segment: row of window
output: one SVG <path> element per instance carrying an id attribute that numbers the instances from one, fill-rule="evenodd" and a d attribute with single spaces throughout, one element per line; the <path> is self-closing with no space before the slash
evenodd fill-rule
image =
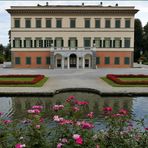
<path id="1" fill-rule="evenodd" d="M 115 57 L 114 59 L 114 63 L 115 65 L 119 65 L 120 63 L 120 57 Z M 128 57 L 124 57 L 124 64 L 129 65 L 130 63 L 130 58 Z M 110 64 L 110 57 L 104 57 L 104 64 Z M 100 64 L 100 57 L 96 57 L 96 64 Z"/>
<path id="2" fill-rule="evenodd" d="M 52 38 L 47 38 L 44 40 L 41 39 L 43 38 L 36 38 L 34 41 L 30 38 L 25 38 L 25 40 L 21 40 L 21 38 L 15 38 L 13 41 L 13 48 L 22 48 L 20 47 L 27 48 L 33 48 L 31 47 L 38 48 L 46 48 L 54 46 L 52 47 L 60 48 L 64 47 L 64 42 L 63 38 L 55 38 L 55 40 L 52 40 Z M 94 38 L 93 43 L 93 45 L 91 45 L 91 38 L 83 38 L 83 46 L 86 47 L 91 48 L 89 47 L 104 48 L 122 48 L 122 42 L 121 38 L 114 38 L 114 40 L 111 40 L 111 38 L 104 38 L 104 40 L 101 40 L 101 38 Z M 78 46 L 78 40 L 75 38 L 69 38 L 68 43 L 68 47 L 73 48 L 77 48 Z M 129 48 L 131 47 L 130 42 L 131 42 L 130 38 L 124 38 L 124 48 Z M 23 41 L 23 45 L 22 47 L 22 43 Z"/>
<path id="3" fill-rule="evenodd" d="M 42 64 L 42 57 L 36 57 L 36 64 Z M 32 61 L 31 62 L 31 57 L 26 57 L 26 65 L 31 65 Z M 15 64 L 21 64 L 21 58 L 19 57 L 15 57 Z M 46 64 L 49 64 L 50 66 L 50 57 L 46 57 Z"/>
<path id="4" fill-rule="evenodd" d="M 58 28 L 62 28 L 63 25 L 62 25 L 64 21 L 61 19 L 56 19 L 56 26 L 52 26 L 52 19 L 48 18 L 50 19 L 46 19 L 46 25 L 45 23 L 46 28 L 50 28 L 54 27 Z M 36 18 L 35 21 L 35 27 L 37 28 L 41 28 L 43 27 L 42 23 L 42 19 L 40 18 Z M 69 23 L 69 27 L 72 28 L 76 28 L 77 26 L 76 19 L 70 19 Z M 25 21 L 25 28 L 31 28 L 32 26 L 32 20 L 28 18 L 26 18 Z M 91 28 L 91 19 L 84 19 L 84 28 Z M 20 28 L 21 26 L 21 19 L 17 18 L 18 19 L 14 19 L 14 27 L 16 28 Z M 111 19 L 105 19 L 105 24 L 104 28 L 111 28 Z M 115 19 L 115 22 L 114 27 L 117 28 L 121 28 L 121 19 Z M 131 20 L 129 19 L 125 19 L 124 26 L 126 28 L 130 28 L 131 26 Z M 101 28 L 101 19 L 95 19 L 95 28 Z"/>

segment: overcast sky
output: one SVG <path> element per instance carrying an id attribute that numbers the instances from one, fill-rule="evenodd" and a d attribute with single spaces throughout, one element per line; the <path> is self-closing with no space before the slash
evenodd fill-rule
<path id="1" fill-rule="evenodd" d="M 48 5 L 55 4 L 63 4 L 67 5 L 80 4 L 83 2 L 88 5 L 88 4 L 95 5 L 93 4 L 98 4 L 102 1 L 94 0 L 90 1 L 86 0 L 80 1 L 82 0 L 72 1 L 74 0 L 60 1 L 52 0 L 52 1 L 0 1 L 0 36 L 0 44 L 7 45 L 8 43 L 8 30 L 10 30 L 10 15 L 4 10 L 10 8 L 10 6 L 21 6 L 25 5 L 27 6 L 31 5 L 32 6 L 36 6 L 38 4 L 45 5 L 46 3 L 47 2 L 50 4 Z M 115 5 L 117 2 L 119 6 L 135 6 L 135 8 L 140 10 L 136 15 L 135 17 L 140 19 L 142 22 L 143 27 L 148 21 L 148 1 L 144 0 L 142 1 L 133 1 L 135 0 L 127 1 L 104 1 L 102 0 L 104 6 L 113 5 Z"/>

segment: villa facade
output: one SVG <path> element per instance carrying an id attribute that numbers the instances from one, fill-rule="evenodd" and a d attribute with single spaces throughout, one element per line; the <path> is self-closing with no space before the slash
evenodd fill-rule
<path id="1" fill-rule="evenodd" d="M 47 4 L 44 6 L 39 5 L 35 6 L 11 6 L 11 8 L 7 10 L 11 17 L 11 42 L 12 64 L 13 68 L 60 68 L 64 69 L 75 68 L 88 68 L 123 67 L 133 67 L 134 38 L 134 15 L 139 11 L 130 5 L 130 7 L 120 6 L 116 5 L 116 6 L 88 5 L 85 6 L 84 4 L 76 6 L 56 5 L 49 5 Z"/>

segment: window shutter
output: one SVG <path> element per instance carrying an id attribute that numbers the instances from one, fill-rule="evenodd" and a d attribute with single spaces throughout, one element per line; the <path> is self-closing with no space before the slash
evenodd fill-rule
<path id="1" fill-rule="evenodd" d="M 26 48 L 26 40 L 24 40 L 24 48 Z"/>
<path id="2" fill-rule="evenodd" d="M 46 42 L 47 44 L 47 40 L 44 40 L 44 47 L 46 48 L 47 47 Z"/>
<path id="3" fill-rule="evenodd" d="M 64 45 L 64 40 L 62 38 L 62 48 Z"/>
<path id="4" fill-rule="evenodd" d="M 15 40 L 13 40 L 13 48 L 15 48 Z"/>
<path id="5" fill-rule="evenodd" d="M 31 49 L 33 47 L 32 43 L 34 42 L 31 40 L 30 39 L 30 43 Z"/>
<path id="6" fill-rule="evenodd" d="M 102 47 L 102 40 L 100 40 L 100 47 Z"/>
<path id="7" fill-rule="evenodd" d="M 110 48 L 112 48 L 112 40 L 110 40 Z"/>
<path id="8" fill-rule="evenodd" d="M 68 47 L 70 47 L 70 40 L 68 40 Z"/>
<path id="9" fill-rule="evenodd" d="M 20 40 L 20 49 L 22 46 L 22 40 Z"/>
<path id="10" fill-rule="evenodd" d="M 36 40 L 34 40 L 34 46 L 36 49 Z"/>
<path id="11" fill-rule="evenodd" d="M 58 46 L 56 44 L 56 38 L 54 41 L 54 47 Z"/>
<path id="12" fill-rule="evenodd" d="M 78 45 L 78 40 L 76 40 L 76 48 Z"/>
<path id="13" fill-rule="evenodd" d="M 113 40 L 113 46 L 115 49 L 115 40 Z"/>
<path id="14" fill-rule="evenodd" d="M 122 40 L 120 40 L 120 48 L 122 48 Z"/>
<path id="15" fill-rule="evenodd" d="M 103 40 L 103 46 L 105 49 L 105 40 Z"/>

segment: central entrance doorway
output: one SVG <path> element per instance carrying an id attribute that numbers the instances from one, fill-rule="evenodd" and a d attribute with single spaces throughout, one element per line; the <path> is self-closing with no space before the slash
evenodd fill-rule
<path id="1" fill-rule="evenodd" d="M 70 57 L 70 61 L 69 65 L 70 63 L 70 68 L 76 68 L 77 66 L 77 56 L 75 54 L 71 54 Z"/>

